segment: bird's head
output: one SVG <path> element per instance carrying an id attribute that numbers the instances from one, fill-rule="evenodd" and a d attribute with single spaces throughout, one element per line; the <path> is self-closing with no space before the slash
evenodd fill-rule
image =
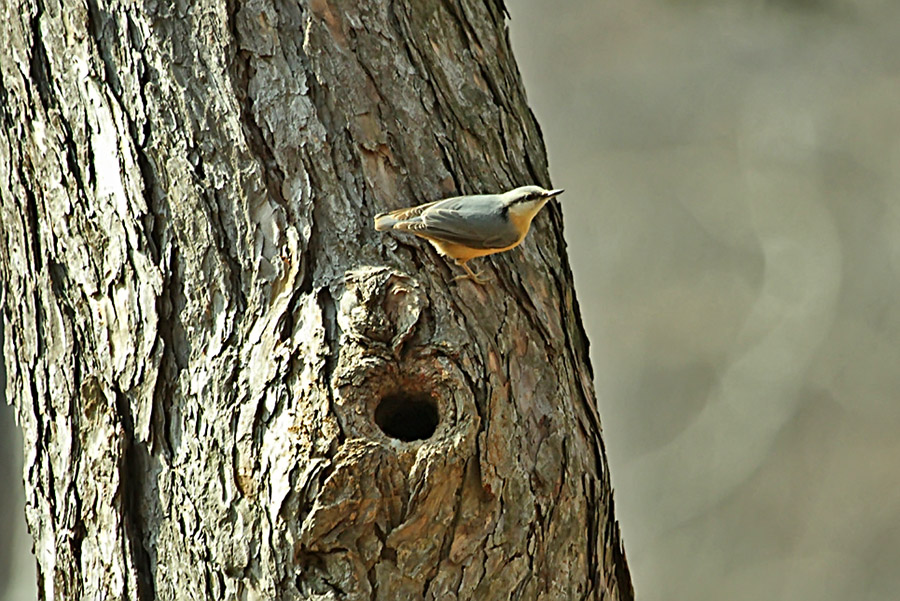
<path id="1" fill-rule="evenodd" d="M 504 204 L 509 210 L 511 214 L 520 217 L 526 217 L 530 220 L 550 199 L 564 192 L 564 189 L 548 190 L 538 186 L 531 185 L 516 188 L 507 192 L 502 195 Z"/>

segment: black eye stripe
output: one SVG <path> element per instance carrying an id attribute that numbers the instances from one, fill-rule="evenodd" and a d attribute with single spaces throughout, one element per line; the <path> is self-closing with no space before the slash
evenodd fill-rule
<path id="1" fill-rule="evenodd" d="M 543 194 L 539 192 L 530 192 L 513 201 L 513 204 L 531 201 L 536 200 L 543 198 Z"/>

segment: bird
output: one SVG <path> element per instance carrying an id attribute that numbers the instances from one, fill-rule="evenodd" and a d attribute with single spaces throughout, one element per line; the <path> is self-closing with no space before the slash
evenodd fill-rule
<path id="1" fill-rule="evenodd" d="M 536 185 L 527 185 L 498 194 L 458 196 L 379 214 L 373 219 L 376 231 L 396 230 L 410 233 L 429 241 L 440 254 L 455 261 L 467 274 L 454 277 L 454 280 L 470 279 L 481 286 L 489 280 L 481 273 L 476 273 L 466 264 L 470 259 L 507 251 L 519 245 L 528 233 L 532 220 L 549 200 L 563 193 L 563 189 L 548 190 Z"/>

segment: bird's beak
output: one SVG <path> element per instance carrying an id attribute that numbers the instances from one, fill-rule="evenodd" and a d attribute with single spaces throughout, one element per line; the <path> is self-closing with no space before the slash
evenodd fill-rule
<path id="1" fill-rule="evenodd" d="M 566 190 L 562 189 L 555 189 L 557 190 L 553 190 L 547 191 L 546 196 L 549 199 L 557 196 L 561 194 Z"/>

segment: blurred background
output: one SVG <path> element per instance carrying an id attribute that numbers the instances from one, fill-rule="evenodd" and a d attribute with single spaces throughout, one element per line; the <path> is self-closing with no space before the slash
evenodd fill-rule
<path id="1" fill-rule="evenodd" d="M 641 601 L 692 600 L 895 601 L 900 597 L 900 3 L 892 0 L 507 0 L 512 41 L 532 106 L 544 131 L 555 185 L 568 189 L 562 200 L 569 251 L 592 354 L 619 518 L 637 595 Z M 34 569 L 21 506 L 21 445 L 10 408 L 0 403 L 0 546 L 0 600 L 34 599 Z"/>
<path id="2" fill-rule="evenodd" d="M 893 0 L 508 0 L 511 38 L 532 106 L 545 134 L 554 186 L 568 190 L 561 200 L 578 295 L 588 331 L 616 503 L 637 596 L 640 600 L 900 600 L 900 3 Z"/>

